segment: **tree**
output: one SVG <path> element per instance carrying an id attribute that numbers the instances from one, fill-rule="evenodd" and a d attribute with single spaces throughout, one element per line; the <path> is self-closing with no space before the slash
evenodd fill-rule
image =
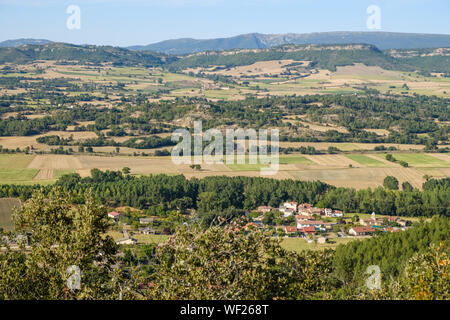
<path id="1" fill-rule="evenodd" d="M 387 189 L 394 190 L 398 190 L 399 188 L 399 183 L 398 179 L 392 176 L 388 176 L 384 179 L 383 184 L 383 186 Z"/>
<path id="2" fill-rule="evenodd" d="M 145 295 L 151 299 L 215 299 L 219 300 L 230 299 L 281 299 L 310 298 L 325 291 L 323 286 L 327 283 L 331 272 L 332 259 L 328 252 L 315 254 L 310 252 L 306 255 L 298 255 L 281 248 L 278 241 L 260 231 L 249 230 L 245 233 L 237 231 L 241 229 L 236 225 L 225 227 L 212 227 L 204 231 L 194 227 L 184 227 L 177 230 L 176 234 L 166 243 L 157 248 L 156 255 L 159 265 L 155 275 L 154 286 L 145 291 Z"/>
<path id="3" fill-rule="evenodd" d="M 131 170 L 129 167 L 125 167 L 122 169 L 122 173 L 126 175 L 130 174 Z"/>
<path id="4" fill-rule="evenodd" d="M 406 299 L 427 300 L 433 300 L 437 299 L 442 300 L 450 300 L 450 261 L 448 255 L 448 246 L 446 251 L 442 242 L 439 246 L 431 246 L 429 250 L 424 253 L 418 253 L 408 261 L 401 281 L 405 287 L 404 293 L 406 294 Z"/>
<path id="5" fill-rule="evenodd" d="M 405 191 L 412 192 L 414 189 L 412 185 L 407 181 L 406 181 L 402 183 L 402 190 Z"/>
<path id="6" fill-rule="evenodd" d="M 15 234 L 24 235 L 29 233 L 29 247 L 23 241 L 18 248 L 14 250 L 8 247 L 6 253 L 0 256 L 0 299 L 102 299 L 117 298 L 120 288 L 121 272 L 113 269 L 117 247 L 112 238 L 104 235 L 107 229 L 108 222 L 105 208 L 96 204 L 90 193 L 84 195 L 85 203 L 77 207 L 70 204 L 68 195 L 63 193 L 57 188 L 53 188 L 46 199 L 42 191 L 36 191 L 31 199 L 24 204 L 20 211 L 15 211 L 13 217 L 15 224 Z M 77 275 L 73 273 L 80 269 L 80 288 L 74 287 L 70 288 L 68 282 L 69 278 Z"/>

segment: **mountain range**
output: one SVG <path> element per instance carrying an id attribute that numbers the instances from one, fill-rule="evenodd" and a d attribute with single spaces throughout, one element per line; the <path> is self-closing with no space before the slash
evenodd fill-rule
<path id="1" fill-rule="evenodd" d="M 269 48 L 286 44 L 340 44 L 361 43 L 374 45 L 381 50 L 394 49 L 412 49 L 450 47 L 450 35 L 442 34 L 395 33 L 391 32 L 321 32 L 317 33 L 312 33 L 264 34 L 256 33 L 239 35 L 227 38 L 203 39 L 196 39 L 188 38 L 169 40 L 147 45 L 138 45 L 126 47 L 128 49 L 142 51 L 152 51 L 175 55 L 195 53 L 205 51 L 218 51 L 236 49 L 260 49 Z M 53 41 L 41 39 L 19 39 L 0 42 L 0 47 L 19 47 L 25 45 L 40 45 L 50 43 Z"/>
<path id="2" fill-rule="evenodd" d="M 322 32 L 318 33 L 310 33 L 298 34 L 294 33 L 284 34 L 264 34 L 256 33 L 240 35 L 228 38 L 221 38 L 201 40 L 188 38 L 172 40 L 168 40 L 143 46 L 132 46 L 127 48 L 142 51 L 153 51 L 170 54 L 186 54 L 212 50 L 215 51 L 237 49 L 262 49 L 287 44 L 338 44 L 361 43 L 374 45 L 381 50 L 392 49 L 400 49 L 450 47 L 450 35 L 435 34 L 400 33 L 384 32 Z"/>

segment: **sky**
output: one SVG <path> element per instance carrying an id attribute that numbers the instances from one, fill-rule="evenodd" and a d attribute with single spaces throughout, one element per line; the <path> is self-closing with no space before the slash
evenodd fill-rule
<path id="1" fill-rule="evenodd" d="M 79 44 L 89 44 L 123 46 L 148 44 L 169 39 L 186 38 L 195 38 L 202 39 L 226 37 L 255 32 L 272 34 L 279 33 L 303 33 L 333 31 L 381 31 L 450 34 L 450 0 L 69 0 L 0 0 L 0 41 L 22 38 L 35 38 Z M 379 29 L 368 29 L 367 21 L 374 12 L 367 13 L 367 8 L 373 5 L 379 7 Z M 66 12 L 70 6 L 78 6 L 80 15 L 75 11 Z"/>

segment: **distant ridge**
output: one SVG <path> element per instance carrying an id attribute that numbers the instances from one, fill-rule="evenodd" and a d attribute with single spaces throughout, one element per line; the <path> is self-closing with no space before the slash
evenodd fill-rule
<path id="1" fill-rule="evenodd" d="M 262 49 L 287 44 L 331 44 L 354 43 L 364 43 L 373 45 L 381 50 L 394 49 L 412 49 L 450 47 L 450 35 L 439 34 L 397 33 L 389 32 L 322 32 L 318 33 L 311 33 L 297 34 L 293 33 L 283 34 L 264 34 L 256 33 L 240 35 L 228 38 L 207 39 L 203 40 L 187 38 L 164 41 L 144 46 L 132 46 L 127 48 L 142 51 L 154 51 L 169 54 L 188 54 L 211 50 L 215 51 L 237 49 Z"/>
<path id="2" fill-rule="evenodd" d="M 44 39 L 40 39 L 25 38 L 21 39 L 18 39 L 8 40 L 1 42 L 0 43 L 0 47 L 19 47 L 25 45 L 41 45 L 45 44 L 52 43 L 52 41 Z"/>

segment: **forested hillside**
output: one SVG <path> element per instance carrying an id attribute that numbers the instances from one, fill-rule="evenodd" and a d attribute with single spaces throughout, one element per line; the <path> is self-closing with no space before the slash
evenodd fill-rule
<path id="1" fill-rule="evenodd" d="M 132 66 L 141 65 L 149 67 L 160 66 L 164 64 L 172 62 L 176 58 L 163 54 L 148 52 L 141 52 L 133 51 L 117 47 L 87 45 L 81 46 L 62 43 L 50 43 L 43 45 L 26 45 L 15 48 L 6 47 L 0 49 L 0 63 L 29 63 L 38 60 L 76 61 L 80 63 L 90 63 L 94 64 L 107 63 L 111 63 L 114 65 L 123 65 Z"/>

